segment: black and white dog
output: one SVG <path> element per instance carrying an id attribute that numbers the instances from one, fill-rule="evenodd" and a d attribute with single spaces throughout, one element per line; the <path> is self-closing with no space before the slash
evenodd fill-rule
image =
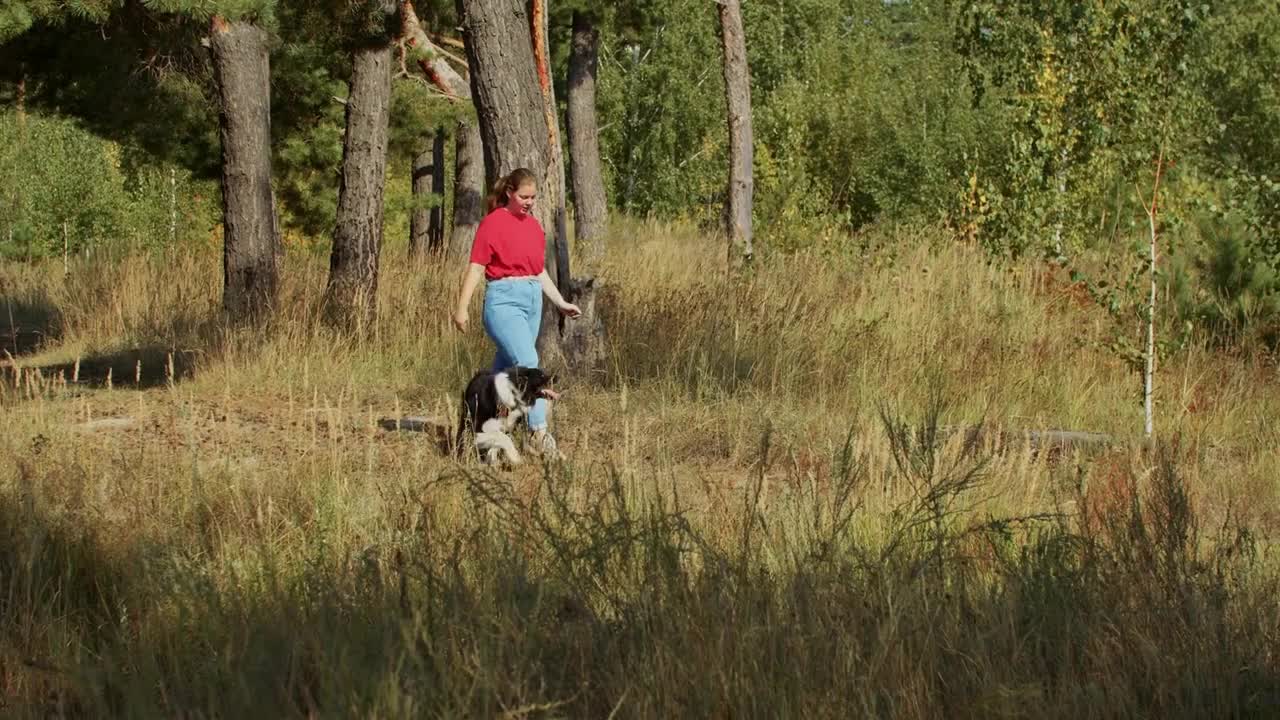
<path id="1" fill-rule="evenodd" d="M 558 395 L 549 386 L 556 378 L 540 369 L 515 366 L 499 372 L 480 372 L 472 378 L 463 393 L 461 413 L 456 441 L 457 452 L 462 453 L 465 434 L 468 430 L 473 433 L 474 445 L 482 459 L 492 464 L 498 462 L 504 457 L 512 465 L 519 464 L 522 459 L 510 435 L 519 420 L 525 416 L 538 398 L 557 399 Z"/>

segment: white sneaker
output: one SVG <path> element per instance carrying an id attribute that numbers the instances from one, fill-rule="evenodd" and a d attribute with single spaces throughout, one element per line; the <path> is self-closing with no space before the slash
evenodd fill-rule
<path id="1" fill-rule="evenodd" d="M 530 439 L 530 452 L 541 455 L 551 460 L 557 460 L 562 457 L 558 450 L 557 444 L 553 436 L 547 430 L 543 429 L 534 432 Z"/>

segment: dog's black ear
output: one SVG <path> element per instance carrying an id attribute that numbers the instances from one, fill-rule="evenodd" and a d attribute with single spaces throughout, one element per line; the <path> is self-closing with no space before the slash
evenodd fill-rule
<path id="1" fill-rule="evenodd" d="M 508 376 L 517 394 L 522 394 L 526 392 L 529 384 L 527 374 L 523 373 L 515 373 Z"/>

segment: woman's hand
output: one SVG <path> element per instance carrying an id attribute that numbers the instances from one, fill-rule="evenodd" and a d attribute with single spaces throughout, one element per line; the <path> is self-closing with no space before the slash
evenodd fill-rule
<path id="1" fill-rule="evenodd" d="M 575 305 L 565 300 L 545 269 L 538 276 L 538 280 L 545 296 L 556 306 L 559 312 L 572 318 L 578 318 L 581 314 L 581 310 Z"/>
<path id="2" fill-rule="evenodd" d="M 464 309 L 458 309 L 452 316 L 453 325 L 461 332 L 466 332 L 469 321 L 469 317 L 467 311 Z"/>

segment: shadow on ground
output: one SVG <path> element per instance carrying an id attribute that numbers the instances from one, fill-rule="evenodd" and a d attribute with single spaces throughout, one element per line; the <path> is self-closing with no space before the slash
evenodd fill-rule
<path id="1" fill-rule="evenodd" d="M 42 300 L 23 299 L 8 297 L 0 297 L 0 349 L 14 357 L 19 357 L 31 354 L 60 339 L 62 331 L 61 315 L 53 304 Z"/>
<path id="2" fill-rule="evenodd" d="M 134 389 L 147 389 L 187 380 L 194 376 L 199 352 L 192 350 L 175 350 L 160 346 L 150 346 L 103 354 L 90 355 L 75 361 L 45 365 L 37 368 L 44 378 L 60 377 L 70 384 L 92 387 L 122 387 Z"/>
<path id="3" fill-rule="evenodd" d="M 386 703 L 419 703 L 450 717 L 507 717 L 511 707 L 553 707 L 568 717 L 604 717 L 633 702 L 632 718 L 680 717 L 691 706 L 712 717 L 806 716 L 835 702 L 889 718 L 906 701 L 935 717 L 1000 717 L 1272 717 L 1280 697 L 1280 675 L 1267 618 L 1274 617 L 1274 583 L 1264 576 L 1205 573 L 1195 558 L 1166 563 L 1162 549 L 1197 547 L 1195 536 L 1161 540 L 1145 526 L 1140 549 L 1128 546 L 1136 515 L 1125 502 L 1105 512 L 1119 535 L 1082 537 L 1056 525 L 1019 537 L 991 528 L 1007 547 L 979 581 L 959 540 L 971 530 L 870 553 L 850 535 L 768 572 L 748 550 L 720 549 L 686 521 L 679 507 L 629 507 L 620 482 L 605 494 L 569 501 L 570 475 L 543 485 L 547 500 L 534 504 L 517 499 L 504 479 L 476 473 L 460 478 L 468 494 L 460 512 L 491 515 L 485 525 L 440 523 L 427 496 L 405 516 L 418 530 L 407 537 L 287 566 L 250 542 L 225 559 L 245 565 L 245 581 L 224 582 L 211 551 L 225 543 L 217 505 L 198 493 L 168 539 L 108 543 L 74 511 L 47 510 L 20 493 L 0 491 L 0 577 L 12 578 L 0 622 L 0 664 L 12 689 L 0 707 L 35 717 L 379 715 Z M 682 558 L 696 546 L 700 568 Z"/>

